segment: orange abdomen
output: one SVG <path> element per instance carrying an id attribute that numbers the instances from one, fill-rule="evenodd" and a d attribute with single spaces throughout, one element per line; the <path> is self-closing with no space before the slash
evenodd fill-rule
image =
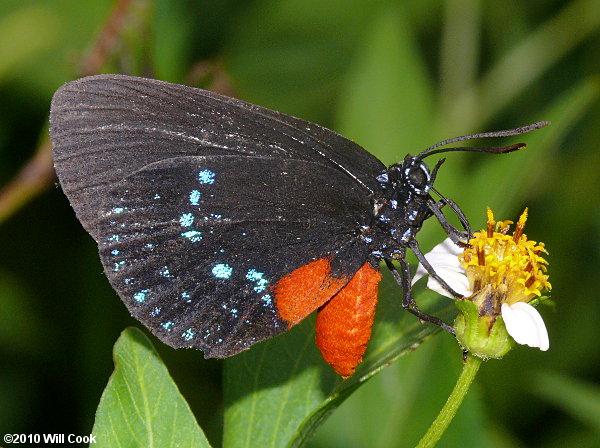
<path id="1" fill-rule="evenodd" d="M 316 341 L 325 361 L 329 363 L 337 373 L 345 378 L 353 374 L 356 366 L 361 362 L 371 335 L 374 318 L 378 292 L 378 285 L 382 277 L 378 270 L 373 268 L 367 261 L 356 273 L 349 283 L 344 287 L 318 311 L 316 326 Z"/>

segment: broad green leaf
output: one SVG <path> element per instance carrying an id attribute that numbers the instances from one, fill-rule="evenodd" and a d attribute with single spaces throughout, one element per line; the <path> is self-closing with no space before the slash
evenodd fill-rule
<path id="1" fill-rule="evenodd" d="M 147 448 L 156 447 L 164 448 L 177 447 L 210 447 L 201 429 L 197 424 L 191 411 L 150 342 L 142 332 L 134 328 L 125 329 L 115 344 L 114 351 L 115 369 L 104 391 L 97 410 L 93 433 L 97 441 L 93 446 L 98 447 L 134 446 Z"/>
<path id="2" fill-rule="evenodd" d="M 462 360 L 461 350 L 450 335 L 442 334 L 428 342 L 379 374 L 349 397 L 322 427 L 308 446 L 312 447 L 351 446 L 375 448 L 402 447 L 414 447 L 436 416 L 448 397 L 460 372 Z M 484 419 L 483 404 L 475 384 L 440 443 L 444 448 L 472 446 L 481 447 L 493 446 L 486 443 L 482 428 Z"/>
<path id="3" fill-rule="evenodd" d="M 424 340 L 438 330 L 433 326 L 420 324 L 416 318 L 401 309 L 401 291 L 389 274 L 384 272 L 373 335 L 364 359 L 353 376 L 345 380 L 340 379 L 323 360 L 315 344 L 314 319 L 310 318 L 282 336 L 265 342 L 225 362 L 225 417 L 224 448 L 301 446 L 336 407 L 344 401 L 352 392 L 384 367 L 403 355 L 413 350 Z M 451 321 L 454 311 L 447 300 L 433 300 L 433 295 L 422 294 L 426 300 L 421 300 L 422 309 Z"/>

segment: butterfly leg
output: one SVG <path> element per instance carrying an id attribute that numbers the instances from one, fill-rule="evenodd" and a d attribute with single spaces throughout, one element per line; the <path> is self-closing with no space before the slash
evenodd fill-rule
<path id="1" fill-rule="evenodd" d="M 467 241 L 473 236 L 467 218 L 455 202 L 450 199 L 442 197 L 440 201 L 436 202 L 432 201 L 429 204 L 429 208 L 434 215 L 435 215 L 443 229 L 453 242 L 460 247 L 468 247 Z M 450 224 L 441 210 L 444 205 L 448 205 L 457 215 L 466 232 L 464 232 L 459 230 L 451 224 Z"/>
<path id="2" fill-rule="evenodd" d="M 409 246 L 416 256 L 419 261 L 423 266 L 430 276 L 439 282 L 442 287 L 456 298 L 462 298 L 463 296 L 457 292 L 447 284 L 447 282 L 440 277 L 436 272 L 432 265 L 428 262 L 424 255 L 421 251 L 416 240 L 412 240 L 409 242 Z"/>
<path id="3" fill-rule="evenodd" d="M 403 293 L 402 305 L 404 309 L 416 316 L 422 321 L 429 322 L 434 324 L 454 335 L 454 331 L 453 328 L 440 319 L 426 314 L 420 311 L 411 293 L 410 280 L 410 273 L 409 266 L 403 254 L 398 260 L 400 264 L 401 271 L 398 270 L 391 260 L 385 259 L 386 264 L 398 284 L 402 287 Z"/>

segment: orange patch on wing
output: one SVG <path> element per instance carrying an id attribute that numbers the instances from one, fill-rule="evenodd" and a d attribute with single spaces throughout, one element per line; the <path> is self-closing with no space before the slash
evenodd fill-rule
<path id="1" fill-rule="evenodd" d="M 378 292 L 378 285 L 382 277 L 378 270 L 373 268 L 367 261 L 356 273 L 347 285 L 318 311 L 316 325 L 316 336 L 317 344 L 326 362 L 330 364 L 336 372 L 345 378 L 353 374 L 357 365 L 361 362 L 371 335 L 374 318 Z"/>
<path id="2" fill-rule="evenodd" d="M 279 317 L 291 326 L 295 325 L 328 300 L 346 284 L 347 279 L 330 277 L 331 267 L 328 258 L 322 258 L 305 265 L 291 272 L 281 279 L 274 287 L 275 301 Z"/>

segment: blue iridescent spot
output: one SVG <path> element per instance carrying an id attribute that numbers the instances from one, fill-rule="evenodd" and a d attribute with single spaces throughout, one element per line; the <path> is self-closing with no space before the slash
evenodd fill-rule
<path id="1" fill-rule="evenodd" d="M 144 302 L 146 295 L 149 291 L 150 290 L 145 289 L 134 293 L 133 297 L 136 301 L 140 303 Z"/>
<path id="2" fill-rule="evenodd" d="M 144 246 L 147 248 L 153 248 L 154 246 L 154 244 L 150 243 L 148 243 Z"/>
<path id="3" fill-rule="evenodd" d="M 390 202 L 392 209 L 397 209 L 398 207 L 398 201 L 396 200 L 391 200 Z"/>
<path id="4" fill-rule="evenodd" d="M 252 288 L 255 292 L 259 293 L 265 290 L 268 284 L 268 280 L 264 278 L 264 273 L 256 271 L 255 269 L 250 269 L 246 275 L 246 279 L 257 284 Z"/>
<path id="5" fill-rule="evenodd" d="M 135 278 L 125 278 L 124 280 L 124 284 L 128 285 L 132 283 L 134 279 Z"/>
<path id="6" fill-rule="evenodd" d="M 120 236 L 115 234 L 116 235 L 113 235 L 106 239 L 110 242 L 115 242 L 119 241 Z"/>
<path id="7" fill-rule="evenodd" d="M 265 306 L 270 306 L 271 304 L 271 295 L 267 294 L 266 294 L 261 297 L 261 299 L 264 303 L 265 301 Z"/>
<path id="8" fill-rule="evenodd" d="M 114 257 L 115 256 L 119 254 L 119 250 L 115 249 L 111 251 L 111 253 Z"/>
<path id="9" fill-rule="evenodd" d="M 190 328 L 191 329 L 187 329 L 182 335 L 182 338 L 187 341 L 189 341 L 193 338 L 196 333 Z"/>
<path id="10" fill-rule="evenodd" d="M 179 219 L 180 225 L 183 227 L 188 227 L 192 225 L 194 220 L 194 216 L 190 213 L 183 213 Z"/>
<path id="11" fill-rule="evenodd" d="M 155 307 L 153 311 L 150 314 L 151 317 L 156 317 L 161 311 L 161 307 Z"/>
<path id="12" fill-rule="evenodd" d="M 238 310 L 236 308 L 232 308 L 231 311 L 232 315 L 235 317 L 237 317 Z"/>
<path id="13" fill-rule="evenodd" d="M 125 208 L 123 207 L 116 207 L 112 209 L 112 212 L 116 214 L 120 214 L 124 212 L 125 210 Z"/>
<path id="14" fill-rule="evenodd" d="M 173 278 L 173 276 L 170 272 L 167 266 L 164 266 L 159 272 L 162 277 L 169 278 Z"/>
<path id="15" fill-rule="evenodd" d="M 212 184 L 214 183 L 215 173 L 210 170 L 206 169 L 204 170 L 199 171 L 198 175 L 198 179 L 201 184 Z"/>
<path id="16" fill-rule="evenodd" d="M 125 265 L 126 261 L 123 260 L 115 263 L 113 269 L 115 272 L 119 270 L 121 267 Z"/>
<path id="17" fill-rule="evenodd" d="M 224 279 L 228 279 L 231 277 L 232 273 L 232 269 L 229 265 L 225 264 L 216 264 L 212 269 L 212 274 L 217 278 Z"/>
<path id="18" fill-rule="evenodd" d="M 186 299 L 190 298 L 190 294 L 187 292 L 182 292 L 181 295 L 181 297 Z"/>
<path id="19" fill-rule="evenodd" d="M 198 242 L 202 240 L 201 232 L 196 230 L 191 230 L 181 233 L 182 234 L 180 235 L 188 239 L 192 242 Z"/>
<path id="20" fill-rule="evenodd" d="M 171 331 L 171 329 L 174 325 L 175 324 L 171 321 L 166 321 L 168 322 L 161 323 L 161 325 L 165 330 L 170 331 Z"/>
<path id="21" fill-rule="evenodd" d="M 154 199 L 156 200 L 161 198 L 159 194 L 155 194 L 153 198 Z"/>
<path id="22" fill-rule="evenodd" d="M 195 206 L 199 205 L 199 202 L 201 194 L 200 191 L 196 190 L 192 190 L 190 193 L 189 198 L 191 205 L 195 205 Z"/>

